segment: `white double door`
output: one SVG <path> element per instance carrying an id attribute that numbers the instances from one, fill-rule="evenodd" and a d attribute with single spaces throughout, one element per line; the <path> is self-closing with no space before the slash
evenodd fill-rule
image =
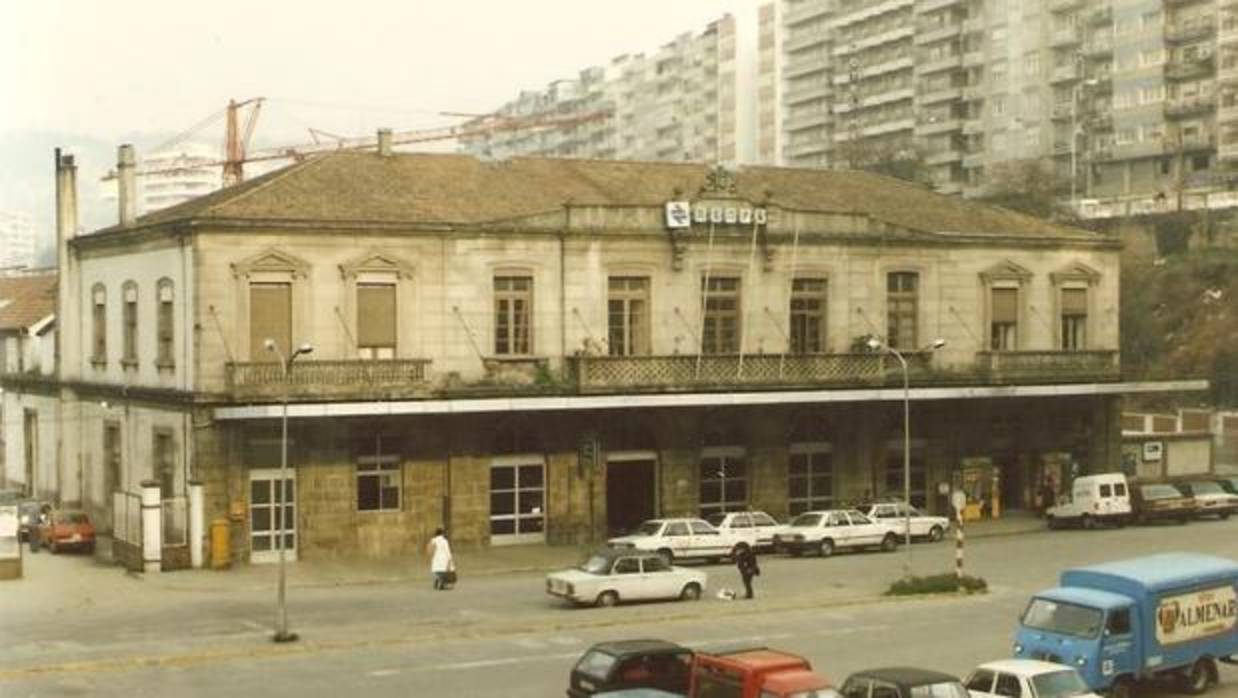
<path id="1" fill-rule="evenodd" d="M 286 480 L 280 480 L 280 469 L 252 469 L 250 473 L 249 511 L 251 563 L 277 562 L 279 558 L 279 517 L 281 490 L 284 498 L 283 507 L 284 526 L 283 531 L 286 561 L 297 560 L 296 503 L 296 483 L 295 470 L 289 469 Z"/>

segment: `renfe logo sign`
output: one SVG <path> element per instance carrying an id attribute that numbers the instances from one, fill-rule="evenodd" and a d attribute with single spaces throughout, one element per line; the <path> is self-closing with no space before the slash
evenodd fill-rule
<path id="1" fill-rule="evenodd" d="M 1156 634 L 1158 642 L 1163 645 L 1175 644 L 1204 638 L 1233 631 L 1238 620 L 1238 597 L 1233 586 L 1223 586 L 1198 591 L 1187 594 L 1163 598 L 1158 607 L 1156 617 L 1157 623 Z"/>

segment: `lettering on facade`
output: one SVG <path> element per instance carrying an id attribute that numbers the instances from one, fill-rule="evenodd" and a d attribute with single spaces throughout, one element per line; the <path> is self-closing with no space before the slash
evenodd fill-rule
<path id="1" fill-rule="evenodd" d="M 763 226 L 768 223 L 768 213 L 765 208 L 739 205 L 726 205 L 699 203 L 693 204 L 687 201 L 668 201 L 665 206 L 665 223 L 667 228 L 679 230 L 690 229 L 693 224 L 735 225 L 748 226 L 754 225 Z"/>
<path id="2" fill-rule="evenodd" d="M 1208 637 L 1232 631 L 1238 621 L 1238 597 L 1233 586 L 1223 586 L 1162 599 L 1158 605 L 1156 634 L 1158 642 L 1163 645 L 1174 644 Z"/>

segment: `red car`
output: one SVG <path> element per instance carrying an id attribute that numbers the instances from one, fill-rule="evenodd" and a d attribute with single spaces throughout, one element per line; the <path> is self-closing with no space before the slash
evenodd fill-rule
<path id="1" fill-rule="evenodd" d="M 70 548 L 82 550 L 89 554 L 93 554 L 95 547 L 95 529 L 87 514 L 81 511 L 61 510 L 54 510 L 47 515 L 46 519 L 33 529 L 30 543 L 32 551 L 37 551 L 39 547 L 44 547 L 55 553 Z"/>

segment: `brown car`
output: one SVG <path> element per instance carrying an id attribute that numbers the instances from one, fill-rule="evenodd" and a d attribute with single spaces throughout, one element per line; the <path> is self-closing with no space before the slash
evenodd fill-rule
<path id="1" fill-rule="evenodd" d="M 1193 517 L 1196 506 L 1193 497 L 1185 496 L 1175 487 L 1166 483 L 1132 483 L 1130 490 L 1133 516 L 1136 522 L 1144 524 L 1156 521 L 1175 521 L 1185 524 Z"/>
<path id="2" fill-rule="evenodd" d="M 30 544 L 32 551 L 36 551 L 41 547 L 47 548 L 54 554 L 70 548 L 81 550 L 92 555 L 95 548 L 95 529 L 87 514 L 81 511 L 65 510 L 52 510 L 46 517 L 31 533 Z"/>

